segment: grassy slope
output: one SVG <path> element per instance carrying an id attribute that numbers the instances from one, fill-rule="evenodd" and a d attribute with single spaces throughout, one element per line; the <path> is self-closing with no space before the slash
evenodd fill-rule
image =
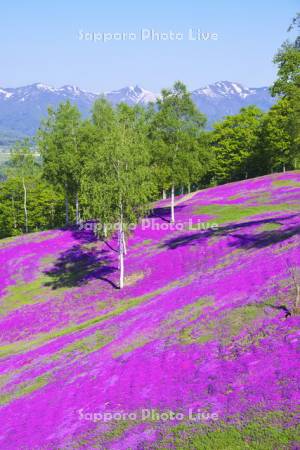
<path id="1" fill-rule="evenodd" d="M 175 218 L 182 229 L 169 229 L 167 202 L 159 202 L 152 219 L 155 229 L 138 227 L 129 240 L 126 286 L 122 292 L 116 289 L 118 274 L 114 240 L 108 245 L 95 242 L 91 233 L 65 231 L 46 232 L 0 241 L 0 258 L 2 282 L 0 287 L 1 337 L 0 401 L 5 420 L 1 420 L 0 448 L 135 448 L 141 443 L 146 448 L 258 448 L 292 448 L 297 439 L 294 427 L 294 415 L 299 398 L 297 388 L 299 319 L 292 311 L 295 294 L 290 272 L 299 267 L 300 195 L 300 172 L 292 172 L 217 187 L 178 199 Z M 101 412 L 134 412 L 137 416 L 136 421 L 124 420 L 105 423 L 80 420 L 79 409 L 87 414 Z M 181 422 L 140 420 L 142 408 L 164 411 L 182 412 L 185 418 Z M 212 423 L 195 423 L 187 418 L 189 409 L 217 413 L 220 420 Z M 218 223 L 218 229 L 199 230 L 199 222 Z"/>

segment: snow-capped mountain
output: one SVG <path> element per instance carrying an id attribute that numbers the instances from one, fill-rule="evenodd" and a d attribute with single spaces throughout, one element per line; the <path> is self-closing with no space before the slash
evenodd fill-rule
<path id="1" fill-rule="evenodd" d="M 242 107 L 248 106 L 253 104 L 256 105 L 264 111 L 268 110 L 274 103 L 275 99 L 270 94 L 268 87 L 252 88 L 245 87 L 241 84 L 236 82 L 221 81 L 196 90 L 191 93 L 193 100 L 200 110 L 205 113 L 208 119 L 208 125 L 211 126 L 214 122 L 220 120 L 223 116 L 236 114 Z"/>
<path id="2" fill-rule="evenodd" d="M 257 89 L 253 89 L 245 87 L 239 83 L 230 82 L 226 81 L 221 81 L 215 83 L 193 91 L 194 95 L 204 95 L 210 97 L 214 97 L 223 96 L 237 95 L 242 98 L 246 98 L 247 96 L 252 94 Z"/>
<path id="3" fill-rule="evenodd" d="M 47 110 L 50 105 L 55 108 L 62 102 L 68 100 L 77 105 L 84 116 L 88 115 L 92 105 L 98 95 L 83 91 L 74 86 L 64 86 L 60 88 L 56 88 L 40 83 L 36 83 L 31 85 L 21 87 L 4 89 L 0 87 L 0 145 L 7 145 L 12 142 L 25 136 L 30 136 L 35 133 L 40 123 L 41 119 L 47 115 Z"/>
<path id="4" fill-rule="evenodd" d="M 80 89 L 76 86 L 68 85 L 63 86 L 60 88 L 56 88 L 45 84 L 39 83 L 34 84 L 15 88 L 0 89 L 0 97 L 8 98 L 13 97 L 15 101 L 25 101 L 26 98 L 41 97 L 39 96 L 44 95 L 76 97 L 84 95 L 91 98 L 91 99 L 97 97 L 97 94 L 92 94 L 87 92 Z"/>
<path id="5" fill-rule="evenodd" d="M 152 92 L 144 89 L 138 86 L 133 87 L 133 86 L 122 88 L 122 89 L 104 93 L 104 95 L 108 101 L 110 101 L 114 106 L 119 103 L 124 102 L 132 106 L 136 104 L 145 105 L 151 102 L 155 102 L 159 95 Z"/>
<path id="6" fill-rule="evenodd" d="M 25 136 L 33 135 L 36 131 L 42 118 L 46 116 L 48 107 L 51 106 L 55 108 L 62 102 L 68 100 L 72 103 L 76 104 L 84 117 L 89 115 L 94 102 L 99 96 L 103 96 L 114 105 L 124 102 L 130 105 L 140 104 L 145 105 L 156 100 L 159 95 L 138 86 L 130 86 L 117 90 L 102 93 L 93 93 L 82 90 L 75 86 L 67 85 L 57 88 L 41 83 L 36 83 L 31 85 L 14 88 L 0 88 L 0 145 L 8 145 L 12 142 Z M 267 110 L 274 102 L 267 87 L 255 88 L 245 87 L 239 83 L 226 81 L 222 81 L 194 90 L 191 94 L 193 100 L 197 106 L 208 118 L 208 126 L 226 115 L 236 114 L 240 108 L 254 103 L 263 110 Z"/>

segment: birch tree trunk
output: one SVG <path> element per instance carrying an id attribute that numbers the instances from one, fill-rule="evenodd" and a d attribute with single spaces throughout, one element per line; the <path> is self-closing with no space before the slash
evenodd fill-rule
<path id="1" fill-rule="evenodd" d="M 76 225 L 80 224 L 79 223 L 79 205 L 78 192 L 76 192 Z"/>
<path id="2" fill-rule="evenodd" d="M 23 189 L 24 191 L 24 207 L 25 225 L 25 232 L 28 233 L 28 219 L 27 202 L 27 190 L 26 188 L 24 176 L 22 178 Z"/>
<path id="3" fill-rule="evenodd" d="M 166 190 L 164 189 L 163 188 L 162 194 L 162 198 L 164 201 L 167 197 L 166 194 Z"/>
<path id="4" fill-rule="evenodd" d="M 296 308 L 299 308 L 300 304 L 300 285 L 298 284 L 296 284 L 296 299 L 295 304 Z"/>
<path id="5" fill-rule="evenodd" d="M 174 208 L 175 204 L 174 191 L 174 185 L 172 185 L 171 192 L 171 223 L 174 223 L 175 221 L 175 215 Z"/>
<path id="6" fill-rule="evenodd" d="M 120 262 L 120 284 L 119 282 L 120 289 L 123 289 L 124 285 L 124 260 L 123 245 L 122 240 L 121 238 L 120 245 L 120 256 L 119 254 Z"/>
<path id="7" fill-rule="evenodd" d="M 119 267 L 120 271 L 119 288 L 122 289 L 123 289 L 124 285 L 124 246 L 123 227 L 123 218 L 121 213 L 121 216 L 119 226 Z"/>
<path id="8" fill-rule="evenodd" d="M 192 184 L 188 183 L 188 194 L 192 193 L 191 192 L 191 185 Z"/>
<path id="9" fill-rule="evenodd" d="M 105 240 L 107 237 L 107 227 L 106 223 L 104 223 L 103 228 L 103 233 Z"/>
<path id="10" fill-rule="evenodd" d="M 69 223 L 69 204 L 67 195 L 66 193 L 65 200 L 65 221 L 67 227 Z"/>

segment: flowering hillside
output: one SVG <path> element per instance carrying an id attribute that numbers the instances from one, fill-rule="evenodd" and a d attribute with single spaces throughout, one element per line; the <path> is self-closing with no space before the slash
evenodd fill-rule
<path id="1" fill-rule="evenodd" d="M 289 172 L 216 187 L 178 198 L 175 210 L 176 225 L 169 224 L 168 199 L 157 203 L 151 215 L 134 230 L 129 238 L 124 290 L 118 290 L 118 263 L 115 240 L 105 243 L 95 240 L 90 230 L 60 230 L 37 233 L 0 241 L 1 284 L 0 289 L 1 331 L 0 405 L 0 449 L 138 449 L 151 448 L 248 449 L 297 449 L 296 411 L 299 400 L 299 306 L 296 302 L 300 273 L 300 172 Z"/>

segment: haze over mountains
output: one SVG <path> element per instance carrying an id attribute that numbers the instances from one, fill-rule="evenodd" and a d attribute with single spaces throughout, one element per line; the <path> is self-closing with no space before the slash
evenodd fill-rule
<path id="1" fill-rule="evenodd" d="M 68 100 L 77 106 L 85 118 L 89 115 L 94 101 L 102 95 L 115 105 L 121 102 L 125 102 L 130 105 L 140 104 L 145 105 L 156 100 L 159 95 L 138 86 L 129 86 L 113 91 L 101 93 L 93 93 L 82 90 L 76 86 L 66 85 L 59 88 L 55 88 L 41 83 L 14 88 L 0 88 L 0 146 L 6 146 L 25 136 L 32 136 L 36 131 L 42 118 L 46 116 L 49 105 L 56 107 L 62 102 Z M 268 87 L 248 88 L 239 83 L 226 81 L 221 81 L 195 90 L 191 92 L 192 98 L 196 105 L 208 118 L 208 127 L 218 120 L 227 115 L 235 114 L 243 107 L 254 103 L 264 111 L 270 108 L 275 101 L 270 95 Z"/>

